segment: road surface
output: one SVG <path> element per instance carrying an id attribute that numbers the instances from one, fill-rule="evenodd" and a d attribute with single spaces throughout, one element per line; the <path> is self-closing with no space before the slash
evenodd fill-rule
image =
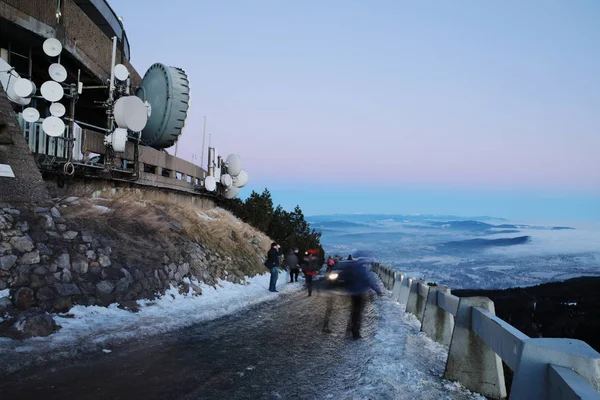
<path id="1" fill-rule="evenodd" d="M 108 353 L 87 354 L 75 360 L 56 362 L 22 371 L 5 377 L 0 383 L 0 399 L 9 400 L 41 398 L 45 400 L 58 399 L 250 399 L 302 399 L 335 398 L 356 385 L 356 379 L 362 372 L 364 358 L 376 328 L 374 300 L 367 302 L 363 318 L 362 340 L 355 341 L 346 331 L 350 312 L 349 298 L 315 293 L 310 297 L 303 291 L 280 296 L 276 301 L 261 304 L 243 312 L 162 335 L 120 345 Z M 331 333 L 321 332 L 328 300 L 334 303 L 330 323 Z"/>

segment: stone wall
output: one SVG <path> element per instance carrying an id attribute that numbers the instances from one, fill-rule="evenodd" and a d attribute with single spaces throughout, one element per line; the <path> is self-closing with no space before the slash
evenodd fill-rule
<path id="1" fill-rule="evenodd" d="M 24 333 L 13 330 L 9 321 L 18 321 L 18 315 L 26 311 L 33 316 L 48 312 L 65 313 L 75 304 L 105 306 L 117 302 L 121 308 L 135 310 L 137 299 L 152 299 L 173 285 L 188 294 L 191 289 L 197 295 L 201 294 L 200 288 L 191 282 L 198 281 L 214 285 L 219 279 L 241 283 L 245 277 L 233 267 L 236 261 L 182 235 L 177 236 L 178 245 L 154 245 L 154 251 L 143 251 L 143 260 L 138 256 L 129 257 L 114 239 L 100 233 L 89 231 L 65 216 L 69 208 L 79 207 L 80 200 L 77 196 L 56 201 L 46 207 L 31 205 L 17 207 L 9 204 L 0 204 L 0 291 L 9 289 L 9 299 L 0 299 L 0 316 L 8 317 L 7 321 L 0 323 L 0 335 L 4 334 L 19 337 Z M 260 266 L 264 255 L 259 238 L 252 237 L 247 239 L 256 250 L 255 263 Z M 174 233 L 181 229 L 175 224 L 171 224 Z"/>

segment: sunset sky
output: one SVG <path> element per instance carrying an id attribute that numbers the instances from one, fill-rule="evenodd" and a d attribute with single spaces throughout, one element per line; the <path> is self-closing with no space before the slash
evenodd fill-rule
<path id="1" fill-rule="evenodd" d="M 175 0 L 149 3 L 145 0 L 111 0 L 111 5 L 122 18 L 131 46 L 132 62 L 142 76 L 154 61 L 181 67 L 189 74 L 193 100 L 185 132 L 178 144 L 177 156 L 200 161 L 203 116 L 208 116 L 207 131 L 221 154 L 240 153 L 251 182 L 240 195 L 268 187 L 276 201 L 288 209 L 298 203 L 307 214 L 351 212 L 488 214 L 513 218 L 600 219 L 600 2 L 593 0 L 559 1 L 548 0 L 504 1 L 296 0 L 209 1 Z"/>

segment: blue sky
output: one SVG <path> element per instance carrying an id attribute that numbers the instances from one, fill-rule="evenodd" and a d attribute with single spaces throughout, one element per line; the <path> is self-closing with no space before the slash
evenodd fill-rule
<path id="1" fill-rule="evenodd" d="M 369 211 L 454 213 L 463 215 L 492 214 L 509 217 L 536 216 L 547 218 L 600 219 L 600 3 L 594 0 L 560 1 L 391 1 L 315 0 L 191 1 L 148 2 L 143 0 L 111 1 L 111 5 L 122 18 L 130 40 L 133 64 L 142 75 L 154 61 L 185 68 L 191 80 L 193 102 L 186 130 L 177 148 L 178 157 L 200 159 L 203 115 L 208 117 L 208 133 L 221 154 L 239 153 L 252 182 L 240 195 L 247 196 L 251 189 L 270 188 L 275 200 L 288 208 L 298 203 L 308 214 Z"/>

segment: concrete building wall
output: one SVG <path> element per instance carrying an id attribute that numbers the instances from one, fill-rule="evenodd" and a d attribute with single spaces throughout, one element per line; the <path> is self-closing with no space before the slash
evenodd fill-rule
<path id="1" fill-rule="evenodd" d="M 78 61 L 82 62 L 90 72 L 103 81 L 109 79 L 112 50 L 112 40 L 71 0 L 63 0 L 62 26 L 57 25 L 56 14 L 56 2 L 47 0 L 5 0 L 0 3 L 0 17 L 12 22 L 39 35 L 44 38 L 55 37 L 59 38 L 62 42 L 65 50 L 72 54 Z M 133 86 L 137 86 L 141 81 L 140 75 L 127 60 L 123 60 L 123 64 L 129 68 Z M 117 62 L 121 61 L 118 56 Z"/>

